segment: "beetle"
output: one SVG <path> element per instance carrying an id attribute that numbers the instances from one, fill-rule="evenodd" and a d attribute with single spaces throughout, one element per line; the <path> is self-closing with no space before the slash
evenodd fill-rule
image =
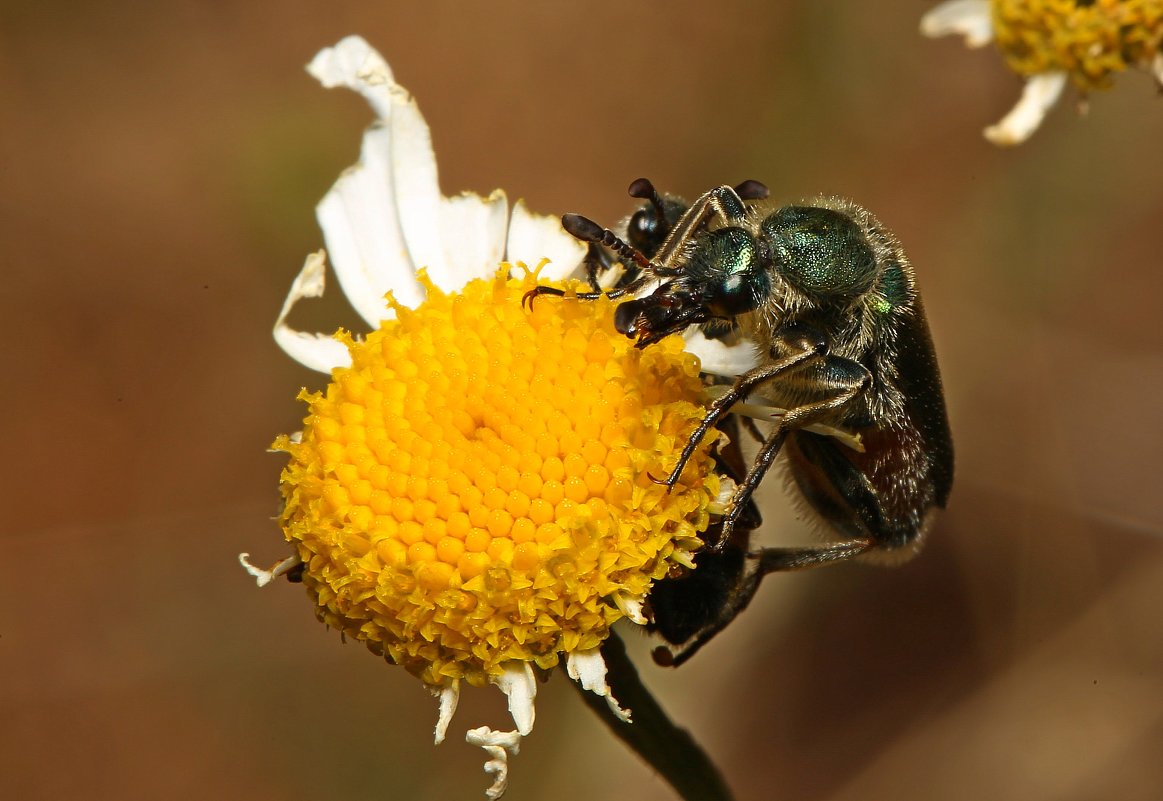
<path id="1" fill-rule="evenodd" d="M 722 517 L 718 539 L 707 546 L 716 554 L 739 546 L 734 530 L 776 457 L 783 455 L 789 482 L 803 509 L 830 533 L 830 541 L 818 545 L 764 549 L 747 553 L 761 576 L 776 571 L 807 568 L 856 557 L 900 562 L 917 553 L 938 511 L 946 506 L 953 478 L 953 448 L 936 357 L 912 267 L 896 238 L 866 209 L 850 201 L 826 196 L 782 206 L 766 196 L 722 185 L 705 193 L 672 220 L 651 202 L 667 231 L 654 253 L 647 253 L 580 214 L 563 215 L 562 226 L 579 240 L 611 251 L 638 275 L 610 292 L 577 293 L 579 298 L 628 298 L 615 311 L 615 327 L 642 348 L 693 325 L 729 322 L 762 351 L 759 365 L 741 375 L 711 405 L 689 438 L 671 474 L 660 481 L 672 489 L 701 440 L 738 405 L 757 393 L 783 412 L 772 425 Z M 858 437 L 861 447 L 825 432 L 835 428 Z M 753 586 L 729 603 L 745 605 L 755 591 Z M 562 294 L 560 290 L 540 288 L 529 294 Z"/>

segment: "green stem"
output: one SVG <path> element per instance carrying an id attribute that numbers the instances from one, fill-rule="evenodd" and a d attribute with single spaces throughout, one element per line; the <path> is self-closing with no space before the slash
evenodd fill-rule
<path id="1" fill-rule="evenodd" d="M 582 689 L 577 683 L 571 681 L 585 702 L 615 734 L 663 777 L 685 801 L 732 801 L 733 797 L 722 776 L 707 755 L 686 730 L 678 727 L 672 722 L 642 682 L 634 665 L 628 657 L 624 644 L 616 633 L 612 632 L 600 649 L 607 667 L 607 682 L 614 697 L 622 707 L 632 712 L 632 723 L 625 723 L 611 711 L 604 698 Z"/>

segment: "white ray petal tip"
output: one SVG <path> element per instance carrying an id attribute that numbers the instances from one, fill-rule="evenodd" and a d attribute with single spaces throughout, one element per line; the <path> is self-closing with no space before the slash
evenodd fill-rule
<path id="1" fill-rule="evenodd" d="M 493 776 L 493 785 L 486 790 L 486 796 L 494 801 L 502 797 L 507 789 L 508 779 L 508 756 L 518 754 L 522 734 L 516 731 L 495 731 L 487 727 L 481 727 L 467 731 L 466 742 L 484 749 L 489 758 L 484 764 L 485 772 Z"/>
<path id="2" fill-rule="evenodd" d="M 996 145 L 1006 147 L 1018 145 L 1030 137 L 1041 124 L 1049 110 L 1058 100 L 1067 82 L 1067 72 L 1050 72 L 1035 75 L 1026 80 L 1021 96 L 1018 102 L 1004 118 L 996 124 L 988 127 L 983 132 L 986 139 Z"/>
<path id="3" fill-rule="evenodd" d="M 627 723 L 631 723 L 631 712 L 621 707 L 611 692 L 606 680 L 607 668 L 599 649 L 595 648 L 586 651 L 572 652 L 567 657 L 566 669 L 569 677 L 580 684 L 582 688 L 604 698 L 611 711 L 621 720 Z"/>
<path id="4" fill-rule="evenodd" d="M 451 684 L 433 692 L 439 698 L 439 714 L 434 733 L 434 742 L 437 746 L 444 741 L 449 726 L 456 710 L 459 699 L 459 683 L 456 679 Z"/>
<path id="5" fill-rule="evenodd" d="M 535 717 L 535 700 L 537 684 L 531 665 L 526 661 L 506 666 L 503 673 L 491 681 L 508 697 L 508 708 L 519 733 L 526 737 L 533 729 Z"/>
<path id="6" fill-rule="evenodd" d="M 982 47 L 993 40 L 993 32 L 989 0 L 948 0 L 929 11 L 921 19 L 920 28 L 922 35 L 932 38 L 953 34 L 961 35 L 968 47 L 975 48 Z"/>
<path id="7" fill-rule="evenodd" d="M 249 561 L 250 553 L 240 553 L 238 557 L 240 564 L 248 574 L 255 578 L 258 588 L 266 586 L 279 576 L 288 572 L 302 562 L 297 555 L 289 557 L 279 562 L 270 569 L 265 570 L 256 566 Z"/>
<path id="8" fill-rule="evenodd" d="M 585 256 L 586 246 L 564 230 L 558 217 L 537 214 L 529 211 L 523 199 L 514 203 L 509 225 L 505 259 L 511 263 L 521 262 L 527 265 L 535 265 L 547 258 L 549 263 L 542 269 L 541 276 L 549 280 L 558 280 L 572 275 Z"/>
<path id="9" fill-rule="evenodd" d="M 729 476 L 723 474 L 720 478 L 720 488 L 714 500 L 709 505 L 708 511 L 712 514 L 723 514 L 729 506 L 737 487 L 736 482 Z"/>
<path id="10" fill-rule="evenodd" d="M 642 599 L 634 598 L 629 597 L 619 592 L 615 592 L 612 597 L 615 604 L 625 617 L 637 625 L 646 625 L 648 621 L 643 611 L 643 604 Z"/>
<path id="11" fill-rule="evenodd" d="M 336 45 L 319 51 L 305 69 L 326 88 L 351 85 L 354 79 L 373 85 L 394 84 L 393 76 L 386 62 L 378 52 L 360 36 L 352 35 L 341 39 Z"/>
<path id="12" fill-rule="evenodd" d="M 308 255 L 301 270 L 294 280 L 275 323 L 273 334 L 277 344 L 291 357 L 305 366 L 320 372 L 329 373 L 332 368 L 350 365 L 350 354 L 342 343 L 325 334 L 301 332 L 291 327 L 285 320 L 300 299 L 321 297 L 325 291 L 326 261 L 326 251 L 320 250 Z"/>

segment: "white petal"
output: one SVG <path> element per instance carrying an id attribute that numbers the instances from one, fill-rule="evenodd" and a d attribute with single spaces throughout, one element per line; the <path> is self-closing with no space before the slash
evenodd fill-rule
<path id="1" fill-rule="evenodd" d="M 390 289 L 398 302 L 413 308 L 423 299 L 424 293 L 415 275 L 416 265 L 410 257 L 398 211 L 407 200 L 396 185 L 391 166 L 391 133 L 389 128 L 377 125 L 368 129 L 364 135 L 360 162 L 344 172 L 316 208 L 316 215 L 323 232 L 336 274 L 349 301 L 369 326 L 376 328 L 381 320 L 391 318 L 393 314 L 383 298 Z"/>
<path id="2" fill-rule="evenodd" d="M 292 358 L 310 368 L 327 374 L 335 367 L 350 365 L 350 355 L 345 345 L 329 335 L 300 332 L 287 325 L 285 321 L 294 305 L 302 298 L 320 297 L 324 293 L 325 279 L 325 252 L 319 251 L 308 256 L 301 271 L 294 281 L 275 324 L 273 334 L 277 343 Z"/>
<path id="3" fill-rule="evenodd" d="M 390 68 L 378 52 L 359 36 L 348 36 L 331 48 L 327 48 L 319 52 L 307 67 L 307 71 L 326 88 L 341 86 L 357 91 L 364 96 L 379 117 L 389 117 L 391 104 L 390 88 L 395 82 Z"/>
<path id="4" fill-rule="evenodd" d="M 486 796 L 493 800 L 501 798 L 507 789 L 508 767 L 508 756 L 518 754 L 521 736 L 517 731 L 503 732 L 495 731 L 487 727 L 481 727 L 466 732 L 466 742 L 483 748 L 490 758 L 484 763 L 484 771 L 494 776 L 494 783 L 486 792 Z"/>
<path id="5" fill-rule="evenodd" d="M 249 553 L 241 553 L 238 557 L 240 563 L 245 570 L 256 579 L 257 586 L 261 588 L 267 585 L 277 577 L 286 573 L 302 562 L 297 554 L 282 560 L 269 570 L 258 568 L 249 561 Z"/>
<path id="6" fill-rule="evenodd" d="M 426 219 L 425 226 L 433 231 L 438 228 L 437 210 L 440 197 L 436 179 L 435 159 L 427 126 L 409 93 L 397 84 L 384 59 L 360 37 L 347 37 L 334 47 L 320 52 L 307 68 L 326 87 L 343 86 L 361 93 L 380 119 L 364 133 L 360 162 L 345 171 L 318 206 L 317 213 L 338 278 L 351 304 L 371 327 L 392 316 L 383 299 L 389 289 L 400 303 L 414 308 L 424 297 L 414 273 L 420 264 L 412 256 L 405 230 L 405 218 L 412 224 L 417 213 Z M 396 175 L 400 162 L 412 162 L 405 166 L 406 176 Z M 410 203 L 419 207 L 409 211 Z"/>
<path id="7" fill-rule="evenodd" d="M 610 709 L 618 718 L 627 723 L 631 721 L 630 712 L 620 707 L 610 690 L 606 681 L 607 667 L 598 647 L 587 651 L 573 652 L 568 655 L 566 667 L 568 675 L 585 689 L 605 699 Z"/>
<path id="8" fill-rule="evenodd" d="M 439 701 L 439 710 L 438 721 L 435 728 L 434 742 L 438 745 L 444 741 L 448 727 L 457 708 L 459 697 L 459 680 L 453 679 L 451 685 L 443 687 L 438 693 Z"/>
<path id="9" fill-rule="evenodd" d="M 535 713 L 534 701 L 537 689 L 536 680 L 529 662 L 510 663 L 502 675 L 491 680 L 508 696 L 508 707 L 518 731 L 524 736 L 530 733 L 534 725 Z"/>
<path id="10" fill-rule="evenodd" d="M 365 133 L 360 163 L 346 171 L 316 210 L 339 279 L 351 303 L 371 327 L 392 316 L 382 297 L 390 289 L 399 303 L 414 308 L 424 297 L 415 275 L 417 268 L 427 268 L 432 282 L 447 292 L 458 288 L 472 278 L 490 275 L 503 256 L 508 201 L 499 190 L 485 199 L 469 193 L 448 200 L 441 195 L 430 130 L 412 96 L 395 82 L 386 61 L 362 39 L 348 36 L 335 47 L 321 52 L 307 69 L 326 86 L 347 86 L 363 95 L 381 119 Z"/>
<path id="11" fill-rule="evenodd" d="M 1027 79 L 1020 99 L 1011 111 L 998 123 L 985 129 L 984 134 L 989 141 L 1000 146 L 1012 146 L 1022 143 L 1038 128 L 1048 111 L 1058 99 L 1067 81 L 1067 74 L 1063 72 L 1050 72 L 1035 75 Z"/>
<path id="12" fill-rule="evenodd" d="M 698 328 L 690 328 L 684 335 L 686 349 L 699 357 L 701 363 L 700 372 L 733 378 L 758 366 L 760 362 L 759 349 L 747 339 L 733 345 L 728 345 L 719 340 L 707 338 Z"/>
<path id="13" fill-rule="evenodd" d="M 586 253 L 586 246 L 563 229 L 559 218 L 529 212 L 523 200 L 519 200 L 514 207 L 509 226 L 506 260 L 512 263 L 522 262 L 531 267 L 536 267 L 544 258 L 550 261 L 540 275 L 549 280 L 556 280 L 568 277 L 576 277 L 577 269 Z"/>
<path id="14" fill-rule="evenodd" d="M 1152 71 L 1157 82 L 1163 87 L 1163 52 L 1159 52 L 1154 58 L 1152 64 Z"/>
<path id="15" fill-rule="evenodd" d="M 486 199 L 472 193 L 464 193 L 452 198 L 442 199 L 440 207 L 440 235 L 443 251 L 443 269 L 429 269 L 429 277 L 438 287 L 446 292 L 457 290 L 473 279 L 491 277 L 504 259 L 505 239 L 508 211 L 507 199 L 503 190 L 496 190 Z"/>
<path id="16" fill-rule="evenodd" d="M 447 270 L 441 238 L 442 234 L 440 210 L 444 199 L 440 193 L 436 162 L 429 129 L 416 103 L 402 87 L 394 86 L 392 117 L 387 122 L 390 132 L 391 159 L 390 163 L 401 228 L 412 264 L 428 269 L 431 275 L 443 278 Z"/>
<path id="17" fill-rule="evenodd" d="M 921 21 L 921 33 L 929 37 L 937 37 L 949 34 L 959 34 L 963 36 L 967 46 L 976 48 L 988 44 L 993 38 L 993 32 L 989 0 L 948 0 L 925 14 Z"/>

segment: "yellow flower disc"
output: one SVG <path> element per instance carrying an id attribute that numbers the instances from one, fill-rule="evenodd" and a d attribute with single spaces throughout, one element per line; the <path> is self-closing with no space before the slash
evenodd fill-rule
<path id="1" fill-rule="evenodd" d="M 521 660 L 548 670 L 562 654 L 593 649 L 603 641 L 625 602 L 639 602 L 674 562 L 688 562 L 720 485 L 705 444 L 694 456 L 671 494 L 650 478 L 667 476 L 703 411 L 697 361 L 675 336 L 641 351 L 612 328 L 613 302 L 541 297 L 527 310 L 521 297 L 537 284 L 534 272 L 510 279 L 505 264 L 493 279 L 473 281 L 456 294 L 444 294 L 421 275 L 429 296 L 415 311 L 393 304 L 397 315 L 361 342 L 344 335 L 353 366 L 335 369 L 326 393 L 300 393 L 310 407 L 300 441 L 281 436 L 273 446 L 291 456 L 280 480 L 285 505 L 279 522 L 305 565 L 303 582 L 316 602 L 319 618 L 438 687 L 460 678 L 479 685 L 502 673 L 506 664 Z"/>
<path id="2" fill-rule="evenodd" d="M 997 44 L 1011 69 L 1024 76 L 1064 70 L 1081 90 L 1104 88 L 1110 84 L 1113 74 L 1125 70 L 1128 65 L 1148 65 L 1159 52 L 1163 36 L 1163 0 L 1095 0 L 1088 2 L 1077 0 L 992 0 L 991 15 Z"/>

